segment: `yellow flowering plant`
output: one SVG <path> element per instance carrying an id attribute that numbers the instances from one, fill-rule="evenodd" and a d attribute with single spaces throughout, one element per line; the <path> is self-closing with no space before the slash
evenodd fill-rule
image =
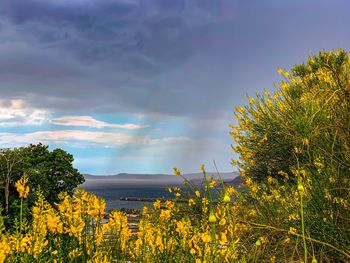
<path id="1" fill-rule="evenodd" d="M 349 261 L 350 233 L 346 225 L 350 213 L 349 196 L 345 189 L 349 189 L 348 170 L 350 163 L 349 136 L 348 132 L 350 103 L 349 81 L 350 71 L 350 55 L 343 50 L 323 52 L 309 57 L 306 63 L 294 66 L 291 71 L 279 68 L 278 72 L 283 78 L 276 91 L 265 90 L 264 94 L 259 94 L 245 106 L 239 107 L 236 113 L 237 124 L 231 126 L 231 134 L 234 141 L 233 150 L 240 155 L 237 166 L 246 183 L 246 191 L 238 194 L 238 210 L 240 219 L 247 227 L 241 241 L 247 249 L 247 253 L 254 254 L 256 250 L 252 242 L 262 236 L 269 234 L 269 241 L 261 244 L 260 249 L 276 251 L 274 257 L 283 257 L 285 261 L 294 261 L 296 257 L 305 262 L 311 262 L 314 257 L 322 258 L 326 261 Z M 273 256 L 268 253 L 256 253 L 254 260 L 267 261 Z M 283 243 L 283 251 L 277 247 L 279 243 Z M 332 250 L 328 254 L 325 250 Z"/>

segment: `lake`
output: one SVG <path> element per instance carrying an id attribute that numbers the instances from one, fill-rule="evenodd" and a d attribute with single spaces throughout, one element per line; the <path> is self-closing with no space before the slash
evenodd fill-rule
<path id="1" fill-rule="evenodd" d="M 116 187 L 103 189 L 99 188 L 93 189 L 95 188 L 86 188 L 86 190 L 93 193 L 102 198 L 106 200 L 107 206 L 107 210 L 112 209 L 118 208 L 119 209 L 123 208 L 128 209 L 140 209 L 146 205 L 151 205 L 147 202 L 129 201 L 121 201 L 120 198 L 123 197 L 137 197 L 160 198 L 172 198 L 173 194 L 169 193 L 164 187 L 156 186 L 155 187 L 151 186 L 124 186 L 122 187 Z"/>
<path id="2" fill-rule="evenodd" d="M 84 175 L 86 181 L 80 186 L 83 188 L 106 200 L 107 204 L 107 209 L 123 208 L 128 209 L 141 209 L 144 205 L 149 205 L 151 203 L 135 201 L 121 201 L 120 198 L 125 197 L 150 198 L 164 198 L 169 199 L 174 196 L 166 190 L 166 187 L 171 187 L 175 186 L 184 187 L 183 190 L 186 191 L 187 189 L 183 184 L 183 178 L 171 175 L 157 174 L 119 174 L 112 176 L 100 176 Z M 202 183 L 203 175 L 200 173 L 196 173 L 192 174 L 187 174 L 183 176 L 199 187 Z M 226 182 L 234 182 L 234 178 L 238 178 L 238 173 L 235 172 L 231 173 L 221 173 L 219 178 Z M 213 175 L 215 179 L 219 179 L 215 173 L 208 173 Z"/>

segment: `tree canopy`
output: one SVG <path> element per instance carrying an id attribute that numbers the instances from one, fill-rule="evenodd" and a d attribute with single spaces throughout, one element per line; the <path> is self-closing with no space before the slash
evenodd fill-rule
<path id="1" fill-rule="evenodd" d="M 30 189 L 29 202 L 34 203 L 36 191 L 40 189 L 45 199 L 51 203 L 58 200 L 58 193 L 65 192 L 72 194 L 74 189 L 79 185 L 84 182 L 84 177 L 73 166 L 74 159 L 72 155 L 61 149 L 49 150 L 48 146 L 38 143 L 23 147 L 11 149 L 0 149 L 0 180 L 1 186 L 0 191 L 3 191 L 3 198 L 1 200 L 2 205 L 8 213 L 9 207 L 9 202 L 14 201 L 18 198 L 18 194 L 14 189 L 14 183 L 22 177 L 24 173 L 28 175 Z"/>

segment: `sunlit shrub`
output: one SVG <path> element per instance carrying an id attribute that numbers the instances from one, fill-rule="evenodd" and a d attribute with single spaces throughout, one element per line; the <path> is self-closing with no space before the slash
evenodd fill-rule
<path id="1" fill-rule="evenodd" d="M 236 116 L 239 124 L 232 127 L 232 136 L 235 141 L 234 150 L 241 155 L 237 164 L 249 190 L 240 196 L 241 215 L 251 228 L 243 238 L 250 245 L 254 239 L 270 236 L 259 249 L 263 248 L 273 253 L 262 253 L 260 258 L 267 261 L 270 254 L 275 254 L 277 258 L 282 256 L 288 260 L 302 259 L 306 261 L 311 260 L 314 256 L 322 261 L 334 261 L 349 260 L 350 234 L 350 213 L 349 198 L 350 180 L 349 176 L 350 158 L 350 55 L 342 50 L 330 52 L 321 52 L 315 56 L 311 56 L 305 64 L 294 66 L 291 72 L 281 69 L 277 69 L 283 78 L 275 92 L 265 91 L 263 95 L 258 94 L 255 98 L 249 97 L 249 104 L 244 107 L 238 107 Z"/>

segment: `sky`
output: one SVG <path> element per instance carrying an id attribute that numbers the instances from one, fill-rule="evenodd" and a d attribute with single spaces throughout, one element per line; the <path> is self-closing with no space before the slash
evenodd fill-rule
<path id="1" fill-rule="evenodd" d="M 278 67 L 288 69 L 320 51 L 342 48 L 348 51 L 350 46 L 350 2 L 334 0 L 187 0 L 0 0 L 0 148 L 16 147 L 39 142 L 49 145 L 50 149 L 61 148 L 73 154 L 75 159 L 74 165 L 80 172 L 101 175 L 123 173 L 172 173 L 172 168 L 177 167 L 185 173 L 198 172 L 201 163 L 205 164 L 208 170 L 214 170 L 214 160 L 220 172 L 229 172 L 235 170 L 229 162 L 238 157 L 231 151 L 230 124 L 235 124 L 234 111 L 236 107 L 247 103 L 246 95 L 252 96 L 266 89 L 274 90 L 280 78 L 276 71 Z"/>

